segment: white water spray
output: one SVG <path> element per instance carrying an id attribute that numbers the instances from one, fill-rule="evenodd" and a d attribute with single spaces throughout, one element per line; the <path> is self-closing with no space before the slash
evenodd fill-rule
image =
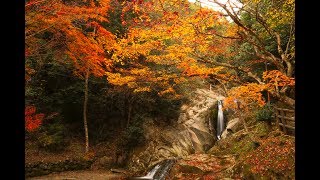
<path id="1" fill-rule="evenodd" d="M 146 176 L 138 177 L 131 178 L 131 179 L 135 179 L 148 180 L 153 180 L 154 178 L 154 176 L 157 172 L 161 166 L 159 163 L 158 165 L 156 165 L 151 171 L 150 170 Z"/>

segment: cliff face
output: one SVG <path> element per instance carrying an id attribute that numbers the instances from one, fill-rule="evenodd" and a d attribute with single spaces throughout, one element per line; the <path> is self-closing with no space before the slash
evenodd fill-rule
<path id="1" fill-rule="evenodd" d="M 185 157 L 191 154 L 198 153 L 204 153 L 214 145 L 216 141 L 216 132 L 213 126 L 214 122 L 212 118 L 213 109 L 216 108 L 217 100 L 223 98 L 212 91 L 205 89 L 198 89 L 192 94 L 194 94 L 190 99 L 190 103 L 182 105 L 180 111 L 180 115 L 177 121 L 174 125 L 165 127 L 158 127 L 153 124 L 152 120 L 148 121 L 143 125 L 146 133 L 147 145 L 143 148 L 135 151 L 132 156 L 131 160 L 129 162 L 129 169 L 134 172 L 142 172 L 151 167 L 160 161 L 168 158 L 179 157 Z"/>

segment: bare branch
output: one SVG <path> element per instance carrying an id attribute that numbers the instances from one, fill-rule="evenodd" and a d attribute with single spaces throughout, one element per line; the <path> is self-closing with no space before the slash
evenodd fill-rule
<path id="1" fill-rule="evenodd" d="M 213 2 L 217 4 L 224 9 L 232 20 L 240 27 L 249 33 L 254 37 L 255 37 L 260 44 L 264 44 L 263 43 L 259 36 L 250 28 L 246 26 L 242 23 L 241 22 L 241 21 L 237 15 L 232 8 L 233 13 L 231 12 L 230 11 L 225 4 L 221 3 L 216 0 L 212 0 L 215 1 Z"/>
<path id="2" fill-rule="evenodd" d="M 291 40 L 293 36 L 294 23 L 294 19 L 292 20 L 293 22 L 291 24 L 290 28 L 290 32 L 288 41 L 286 47 L 285 54 L 287 55 L 289 48 L 289 46 L 291 42 Z"/>

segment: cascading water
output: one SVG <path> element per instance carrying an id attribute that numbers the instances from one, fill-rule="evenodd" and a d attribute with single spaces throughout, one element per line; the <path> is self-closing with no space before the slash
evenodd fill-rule
<path id="1" fill-rule="evenodd" d="M 161 164 L 157 164 L 151 171 L 150 170 L 146 176 L 138 177 L 134 177 L 130 179 L 142 179 L 149 180 L 153 180 L 154 175 L 155 175 L 161 166 Z"/>
<path id="2" fill-rule="evenodd" d="M 224 129 L 224 120 L 222 108 L 222 101 L 220 100 L 218 100 L 218 110 L 217 125 L 217 137 L 219 141 L 221 139 L 221 135 Z"/>
<path id="3" fill-rule="evenodd" d="M 153 177 L 158 170 L 161 166 L 159 163 L 158 165 L 157 165 L 150 171 L 148 173 L 145 177 L 148 177 L 153 178 Z"/>
<path id="4" fill-rule="evenodd" d="M 165 178 L 165 177 L 173 165 L 176 161 L 175 159 L 167 159 L 157 164 L 151 171 L 150 170 L 146 176 L 138 177 L 134 177 L 129 179 L 136 179 L 153 180 L 164 180 Z"/>
<path id="5" fill-rule="evenodd" d="M 159 173 L 158 177 L 155 178 L 155 180 L 164 180 L 169 171 L 174 164 L 175 162 L 175 160 L 167 160 L 163 166 L 163 167 L 160 174 Z"/>

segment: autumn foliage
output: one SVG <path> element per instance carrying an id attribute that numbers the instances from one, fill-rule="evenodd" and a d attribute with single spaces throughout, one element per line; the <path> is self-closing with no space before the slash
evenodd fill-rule
<path id="1" fill-rule="evenodd" d="M 295 84 L 295 79 L 287 76 L 283 73 L 277 70 L 270 70 L 272 71 L 267 71 L 263 72 L 263 80 L 264 84 L 253 83 L 249 83 L 244 85 L 232 88 L 229 92 L 229 96 L 226 98 L 225 103 L 225 107 L 234 109 L 238 108 L 236 103 L 234 101 L 236 100 L 240 102 L 241 106 L 244 110 L 248 110 L 251 108 L 260 106 L 261 107 L 265 104 L 265 100 L 263 97 L 261 92 L 265 90 L 268 91 L 272 91 L 279 92 L 281 87 L 282 88 L 288 86 L 294 86 Z"/>
<path id="2" fill-rule="evenodd" d="M 44 118 L 44 114 L 42 113 L 36 113 L 36 107 L 34 106 L 26 106 L 25 109 L 25 128 L 27 132 L 32 132 L 36 130 L 40 127 L 42 123 Z"/>
<path id="3" fill-rule="evenodd" d="M 261 140 L 261 145 L 255 150 L 249 153 L 246 158 L 245 163 L 250 166 L 250 170 L 253 174 L 257 174 L 260 176 L 265 176 L 270 177 L 270 173 L 286 174 L 288 172 L 294 172 L 294 168 L 295 168 L 293 160 L 295 155 L 294 140 L 286 138 L 283 138 L 280 136 L 276 137 L 271 137 L 265 140 Z M 286 177 L 290 179 L 292 178 Z"/>
<path id="4" fill-rule="evenodd" d="M 101 0 L 98 5 L 92 1 L 82 2 L 80 1 L 66 2 L 58 0 L 51 0 L 47 1 L 30 1 L 25 4 L 26 12 L 26 25 L 25 48 L 27 60 L 31 60 L 43 61 L 43 57 L 50 53 L 59 61 L 66 58 L 66 57 L 74 62 L 76 75 L 82 76 L 87 69 L 96 76 L 100 76 L 104 75 L 104 70 L 109 68 L 111 62 L 106 58 L 105 51 L 110 49 L 114 41 L 114 36 L 100 25 L 101 22 L 108 21 L 105 15 L 109 9 L 109 0 Z"/>
<path id="5" fill-rule="evenodd" d="M 229 95 L 225 100 L 225 108 L 228 108 L 237 109 L 237 102 L 236 104 L 235 100 L 239 102 L 240 102 L 240 108 L 243 110 L 249 110 L 255 107 L 262 107 L 265 103 L 265 101 L 261 93 L 264 89 L 264 85 L 260 85 L 255 83 L 249 83 L 244 85 L 232 88 L 229 93 Z"/>
<path id="6" fill-rule="evenodd" d="M 277 88 L 282 87 L 280 88 L 287 86 L 294 86 L 295 84 L 295 79 L 287 76 L 283 73 L 277 70 L 274 70 L 270 71 L 265 71 L 263 74 L 263 78 L 266 83 L 268 89 L 273 90 L 280 90 Z"/>

